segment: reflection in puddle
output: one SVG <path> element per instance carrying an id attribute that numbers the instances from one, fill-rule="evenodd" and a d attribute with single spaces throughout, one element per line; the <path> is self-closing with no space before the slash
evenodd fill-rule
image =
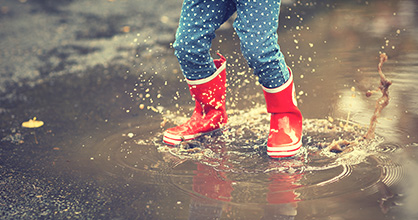
<path id="1" fill-rule="evenodd" d="M 390 159 L 400 150 L 399 146 L 386 144 L 380 136 L 370 141 L 359 142 L 348 151 L 340 153 L 330 152 L 325 143 L 330 144 L 336 138 L 343 138 L 350 141 L 362 136 L 367 129 L 356 125 L 347 125 L 346 121 L 317 119 L 304 119 L 304 150 L 293 158 L 277 160 L 269 159 L 265 152 L 265 133 L 268 129 L 268 116 L 260 105 L 251 110 L 230 110 L 230 125 L 224 131 L 202 137 L 192 147 L 200 150 L 188 151 L 163 145 L 159 120 L 150 121 L 147 130 L 155 132 L 153 137 L 139 133 L 146 128 L 139 126 L 119 131 L 98 142 L 91 143 L 89 149 L 100 157 L 95 157 L 94 162 L 101 166 L 111 176 L 124 176 L 131 179 L 139 179 L 143 182 L 151 184 L 168 184 L 191 196 L 190 215 L 198 216 L 210 214 L 214 218 L 225 214 L 224 209 L 253 209 L 263 213 L 264 217 L 268 219 L 272 216 L 295 216 L 299 205 L 306 201 L 323 200 L 329 201 L 340 198 L 370 196 L 398 183 L 404 177 L 402 166 Z M 165 113 L 164 118 L 179 121 L 186 120 L 188 118 Z M 381 196 L 382 201 L 388 196 Z"/>

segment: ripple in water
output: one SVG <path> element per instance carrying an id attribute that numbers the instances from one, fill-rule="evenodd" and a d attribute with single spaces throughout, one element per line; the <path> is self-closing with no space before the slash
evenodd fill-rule
<path id="1" fill-rule="evenodd" d="M 319 199 L 351 193 L 376 193 L 382 183 L 389 187 L 402 179 L 403 171 L 401 166 L 393 162 L 389 157 L 401 147 L 391 144 L 386 144 L 381 136 L 369 141 L 358 141 L 366 129 L 354 124 L 337 120 L 333 122 L 323 119 L 304 119 L 304 127 L 303 148 L 299 154 L 292 158 L 278 160 L 269 158 L 265 152 L 269 123 L 269 115 L 265 112 L 264 107 L 259 106 L 249 111 L 229 111 L 229 125 L 224 131 L 201 137 L 197 142 L 189 143 L 182 148 L 170 147 L 162 144 L 162 134 L 159 121 L 156 119 L 145 126 L 125 127 L 95 144 L 94 150 L 96 155 L 100 154 L 102 159 L 94 161 L 111 175 L 134 179 L 143 182 L 155 184 L 171 184 L 183 191 L 200 198 L 213 199 L 243 204 L 286 203 L 294 201 Z M 344 146 L 341 153 L 330 152 L 328 145 L 341 139 L 356 142 L 348 146 Z M 164 117 L 175 123 L 181 123 L 188 118 L 166 113 Z"/>

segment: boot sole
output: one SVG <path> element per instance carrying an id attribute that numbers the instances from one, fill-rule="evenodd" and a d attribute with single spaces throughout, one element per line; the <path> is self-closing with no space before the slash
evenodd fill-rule
<path id="1" fill-rule="evenodd" d="M 200 137 L 201 136 L 210 134 L 214 133 L 218 131 L 222 131 L 228 127 L 226 126 L 224 126 L 224 127 L 216 129 L 215 130 L 203 133 L 199 133 L 191 135 L 187 135 L 183 136 L 171 134 L 166 132 L 165 134 L 164 132 L 163 143 L 165 144 L 173 146 L 178 146 L 181 142 L 193 140 Z"/>
<path id="2" fill-rule="evenodd" d="M 300 139 L 296 144 L 288 146 L 272 147 L 267 146 L 267 154 L 272 158 L 282 158 L 295 156 L 299 151 L 302 145 L 302 139 Z"/>

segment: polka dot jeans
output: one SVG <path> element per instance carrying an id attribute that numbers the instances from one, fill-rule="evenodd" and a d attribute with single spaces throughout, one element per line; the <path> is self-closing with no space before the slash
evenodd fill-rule
<path id="1" fill-rule="evenodd" d="M 215 31 L 235 12 L 237 12 L 237 17 L 233 25 L 240 39 L 242 53 L 247 60 L 250 67 L 254 69 L 254 74 L 258 76 L 261 84 L 267 88 L 275 88 L 283 84 L 288 80 L 289 76 L 284 57 L 277 42 L 278 40 L 277 32 L 281 0 L 184 0 L 182 8 L 179 26 L 176 33 L 176 39 L 173 45 L 183 73 L 187 79 L 192 80 L 202 79 L 208 77 L 216 71 L 214 64 L 209 52 L 212 40 L 215 38 Z"/>

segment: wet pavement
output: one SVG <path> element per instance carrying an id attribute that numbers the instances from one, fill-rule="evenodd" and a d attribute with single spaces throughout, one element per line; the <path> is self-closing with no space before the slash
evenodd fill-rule
<path id="1" fill-rule="evenodd" d="M 173 41 L 182 1 L 104 0 L 79 1 L 18 0 L 0 2 L 0 188 L 0 219 L 61 219 L 65 218 L 98 219 L 417 219 L 418 179 L 416 175 L 418 148 L 418 99 L 417 92 L 418 28 L 417 24 L 418 4 L 412 0 L 354 1 L 283 1 L 280 18 L 279 41 L 288 63 L 295 73 L 299 106 L 304 114 L 304 149 L 300 155 L 287 160 L 272 160 L 265 154 L 265 143 L 268 121 L 261 89 L 240 53 L 238 36 L 232 30 L 231 19 L 217 33 L 212 53 L 220 52 L 228 58 L 228 83 L 227 100 L 230 125 L 222 134 L 201 138 L 193 150 L 169 148 L 161 144 L 164 129 L 186 120 L 194 107 L 170 45 Z M 379 54 L 385 52 L 390 59 L 383 66 L 383 71 L 393 84 L 390 88 L 390 101 L 378 120 L 375 140 L 357 141 L 367 129 L 379 92 L 368 98 L 364 94 L 379 87 L 377 68 Z M 340 139 L 356 142 L 341 153 L 328 151 L 327 146 Z M 25 128 L 20 124 L 35 117 L 46 124 L 38 128 Z"/>

